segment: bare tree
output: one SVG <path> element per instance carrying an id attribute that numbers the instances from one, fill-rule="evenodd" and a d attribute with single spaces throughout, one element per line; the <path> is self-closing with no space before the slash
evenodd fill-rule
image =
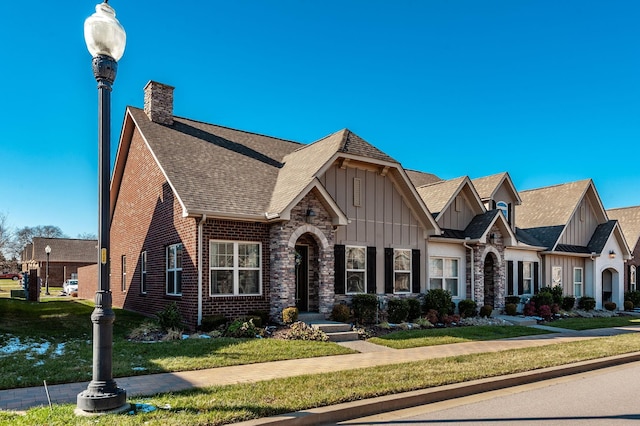
<path id="1" fill-rule="evenodd" d="M 87 232 L 83 233 L 79 233 L 77 237 L 78 239 L 93 240 L 97 240 L 97 235 L 94 233 Z"/>
<path id="2" fill-rule="evenodd" d="M 11 243 L 13 235 L 7 221 L 7 215 L 1 212 L 0 213 L 0 252 L 4 253 L 8 250 Z"/>

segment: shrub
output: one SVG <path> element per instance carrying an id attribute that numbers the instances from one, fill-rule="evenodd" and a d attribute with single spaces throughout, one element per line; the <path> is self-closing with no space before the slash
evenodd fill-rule
<path id="1" fill-rule="evenodd" d="M 244 338 L 252 338 L 257 336 L 261 334 L 261 332 L 254 324 L 252 319 L 246 320 L 246 318 L 240 318 L 233 321 L 228 327 L 225 334 L 227 337 Z"/>
<path id="2" fill-rule="evenodd" d="M 262 327 L 268 324 L 269 322 L 269 312 L 265 310 L 252 310 L 247 313 L 248 317 L 259 317 L 260 321 L 259 326 Z M 255 324 L 258 325 L 258 323 Z"/>
<path id="3" fill-rule="evenodd" d="M 203 317 L 200 329 L 205 332 L 209 332 L 217 329 L 227 324 L 228 321 L 227 318 L 223 315 L 217 314 L 219 315 L 215 315 L 207 316 Z"/>
<path id="4" fill-rule="evenodd" d="M 578 301 L 578 308 L 582 310 L 589 311 L 595 309 L 596 303 L 595 299 L 591 297 L 588 297 L 584 296 L 586 297 L 581 297 Z"/>
<path id="5" fill-rule="evenodd" d="M 537 311 L 539 316 L 543 318 L 545 320 L 550 320 L 552 316 L 552 314 L 551 309 L 549 305 L 542 305 L 538 307 Z"/>
<path id="6" fill-rule="evenodd" d="M 350 310 L 348 306 L 344 304 L 334 304 L 330 318 L 334 321 L 345 323 L 349 321 L 350 315 Z"/>
<path id="7" fill-rule="evenodd" d="M 284 336 L 285 339 L 292 340 L 304 340 L 311 341 L 309 340 L 320 341 L 328 341 L 328 336 L 321 330 L 312 326 L 300 321 L 292 323 L 287 332 Z"/>
<path id="8" fill-rule="evenodd" d="M 426 318 L 418 317 L 414 322 L 422 328 L 429 328 L 433 327 L 433 324 Z"/>
<path id="9" fill-rule="evenodd" d="M 514 316 L 517 314 L 517 305 L 512 303 L 507 303 L 505 306 L 505 312 L 507 315 Z"/>
<path id="10" fill-rule="evenodd" d="M 444 315 L 442 319 L 443 323 L 448 326 L 449 325 L 456 324 L 460 322 L 460 315 L 454 314 L 450 315 Z"/>
<path id="11" fill-rule="evenodd" d="M 526 303 L 524 307 L 524 315 L 527 316 L 534 316 L 537 314 L 535 302 L 528 302 L 530 303 Z"/>
<path id="12" fill-rule="evenodd" d="M 439 322 L 438 313 L 436 310 L 432 309 L 430 309 L 426 314 L 425 319 L 432 324 L 436 324 Z"/>
<path id="13" fill-rule="evenodd" d="M 284 323 L 287 324 L 291 324 L 295 322 L 298 318 L 299 312 L 297 307 L 288 307 L 282 310 L 282 318 Z"/>
<path id="14" fill-rule="evenodd" d="M 157 322 L 150 320 L 145 320 L 142 324 L 131 331 L 131 332 L 128 336 L 129 339 L 137 341 L 154 341 L 158 339 L 158 337 L 163 331 L 160 327 Z"/>
<path id="15" fill-rule="evenodd" d="M 162 341 L 182 340 L 182 330 L 174 328 L 170 328 L 169 330 L 168 328 L 166 335 L 162 337 Z"/>
<path id="16" fill-rule="evenodd" d="M 570 311 L 574 309 L 576 299 L 572 296 L 567 296 L 565 297 L 564 297 L 561 305 L 562 309 L 566 311 Z"/>
<path id="17" fill-rule="evenodd" d="M 615 311 L 617 307 L 617 304 L 614 302 L 605 302 L 603 305 L 606 310 L 611 311 Z"/>
<path id="18" fill-rule="evenodd" d="M 352 305 L 356 321 L 361 324 L 371 324 L 375 322 L 378 305 L 378 300 L 376 296 L 372 294 L 358 294 L 353 296 Z"/>
<path id="19" fill-rule="evenodd" d="M 629 300 L 625 300 L 624 303 L 624 310 L 627 311 L 632 311 L 634 308 L 633 302 Z"/>
<path id="20" fill-rule="evenodd" d="M 452 308 L 451 309 L 453 303 L 451 294 L 449 291 L 441 289 L 432 289 L 428 290 L 424 297 L 424 308 L 428 311 L 434 309 L 438 314 L 440 320 L 444 315 L 448 315 L 453 313 Z"/>
<path id="21" fill-rule="evenodd" d="M 409 308 L 407 319 L 407 320 L 412 321 L 413 321 L 420 317 L 422 310 L 422 308 L 420 300 L 415 298 L 408 298 L 410 299 L 406 299 L 408 304 Z"/>
<path id="22" fill-rule="evenodd" d="M 162 330 L 168 331 L 170 329 L 183 329 L 181 315 L 176 302 L 172 302 L 172 303 L 168 305 L 162 310 L 157 312 L 158 322 Z"/>
<path id="23" fill-rule="evenodd" d="M 554 303 L 550 306 L 551 312 L 553 315 L 558 314 L 560 312 L 560 308 L 559 304 L 555 303 Z"/>
<path id="24" fill-rule="evenodd" d="M 505 299 L 505 303 L 508 304 L 513 304 L 518 305 L 520 302 L 520 296 L 506 296 Z"/>
<path id="25" fill-rule="evenodd" d="M 405 322 L 407 318 L 409 313 L 409 303 L 404 299 L 390 299 L 388 303 L 388 318 L 389 322 L 394 323 L 400 323 Z"/>
<path id="26" fill-rule="evenodd" d="M 469 318 L 477 316 L 477 304 L 474 300 L 468 299 L 463 299 L 458 304 L 458 311 L 462 318 Z"/>
<path id="27" fill-rule="evenodd" d="M 547 287 L 543 287 L 545 288 L 540 289 L 539 293 L 536 294 L 531 297 L 531 301 L 535 303 L 535 306 L 539 307 L 545 305 L 549 306 L 554 303 L 554 297 L 550 290 L 551 289 Z"/>
<path id="28" fill-rule="evenodd" d="M 480 309 L 480 314 L 479 312 L 480 317 L 490 317 L 493 311 L 493 306 L 489 305 L 483 305 Z"/>
<path id="29" fill-rule="evenodd" d="M 628 300 L 632 302 L 634 307 L 640 307 L 640 291 L 638 290 L 633 290 L 635 291 L 630 291 L 625 293 L 624 300 Z"/>

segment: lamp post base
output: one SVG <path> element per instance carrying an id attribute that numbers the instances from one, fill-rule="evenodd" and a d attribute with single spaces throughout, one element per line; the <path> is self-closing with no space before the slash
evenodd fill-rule
<path id="1" fill-rule="evenodd" d="M 128 410 L 130 406 L 126 401 L 126 390 L 116 387 L 113 392 L 107 393 L 88 389 L 77 395 L 77 407 L 75 411 L 76 415 L 87 415 L 110 414 L 123 412 Z"/>

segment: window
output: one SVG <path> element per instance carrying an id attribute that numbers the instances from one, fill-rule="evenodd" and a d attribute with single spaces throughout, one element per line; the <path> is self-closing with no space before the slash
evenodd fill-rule
<path id="1" fill-rule="evenodd" d="M 182 275 L 182 263 L 183 245 L 179 243 L 167 247 L 167 270 L 166 295 L 181 295 Z"/>
<path id="2" fill-rule="evenodd" d="M 507 203 L 503 201 L 500 201 L 496 203 L 496 205 L 497 209 L 501 210 L 505 218 L 509 221 L 509 210 L 508 205 Z"/>
<path id="3" fill-rule="evenodd" d="M 579 267 L 575 267 L 574 270 L 574 295 L 577 299 L 578 298 L 583 296 L 583 268 Z"/>
<path id="4" fill-rule="evenodd" d="M 630 291 L 636 291 L 636 266 L 632 265 L 631 265 L 629 269 L 629 275 Z"/>
<path id="5" fill-rule="evenodd" d="M 261 244 L 252 242 L 210 241 L 210 295 L 215 296 L 246 295 L 261 295 Z"/>
<path id="6" fill-rule="evenodd" d="M 346 246 L 346 293 L 365 293 L 366 273 L 366 248 L 364 247 Z"/>
<path id="7" fill-rule="evenodd" d="M 121 258 L 121 274 L 122 272 L 121 279 L 121 289 L 123 292 L 126 291 L 126 255 L 122 255 Z"/>
<path id="8" fill-rule="evenodd" d="M 453 297 L 458 297 L 458 289 L 459 275 L 458 266 L 459 260 L 452 258 L 430 258 L 430 289 L 444 289 L 449 291 Z"/>
<path id="9" fill-rule="evenodd" d="M 412 253 L 410 249 L 394 249 L 394 293 L 409 293 L 411 290 L 411 255 Z"/>
<path id="10" fill-rule="evenodd" d="M 562 286 L 562 267 L 560 266 L 553 266 L 552 269 L 552 287 L 561 286 Z"/>
<path id="11" fill-rule="evenodd" d="M 140 261 L 141 277 L 140 290 L 142 294 L 146 294 L 147 292 L 147 254 L 146 250 L 141 252 Z"/>
<path id="12" fill-rule="evenodd" d="M 533 294 L 533 284 L 532 286 L 533 280 L 533 262 L 523 262 L 523 287 L 522 294 Z"/>

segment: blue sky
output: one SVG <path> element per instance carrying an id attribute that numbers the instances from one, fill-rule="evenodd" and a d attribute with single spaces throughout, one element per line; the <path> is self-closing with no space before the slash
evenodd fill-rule
<path id="1" fill-rule="evenodd" d="M 606 208 L 640 205 L 640 25 L 640 2 L 633 0 L 426 0 L 220 1 L 110 0 L 128 36 L 112 95 L 112 156 L 115 152 L 126 105 L 143 106 L 143 86 L 151 79 L 174 86 L 175 115 L 307 143 L 346 127 L 401 162 L 405 168 L 427 171 L 446 179 L 466 175 L 475 178 L 508 170 L 518 191 L 592 177 Z M 83 20 L 93 12 L 97 1 L 48 2 L 39 1 L 4 3 L 0 34 L 4 41 L 0 77 L 0 211 L 6 214 L 11 227 L 57 225 L 69 236 L 97 232 L 97 90 L 83 36 Z"/>

